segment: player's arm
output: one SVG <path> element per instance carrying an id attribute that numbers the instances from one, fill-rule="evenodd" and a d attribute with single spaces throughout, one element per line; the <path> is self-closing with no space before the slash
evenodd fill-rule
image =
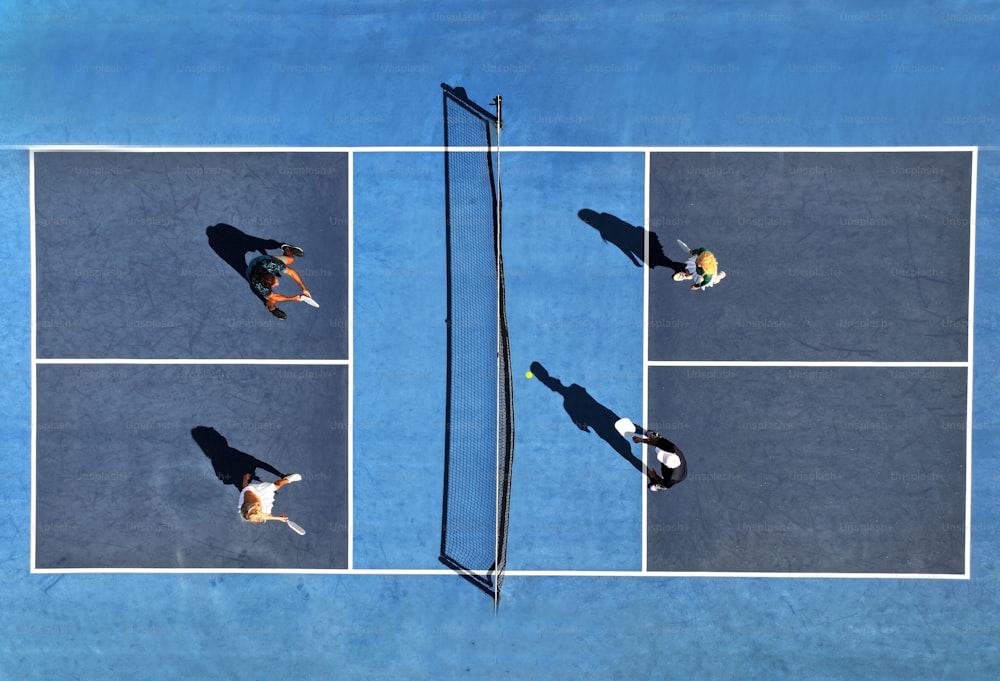
<path id="1" fill-rule="evenodd" d="M 304 285 L 298 273 L 294 269 L 289 266 L 286 266 L 285 271 L 299 286 L 302 290 L 302 295 L 309 297 L 311 297 L 307 289 Z M 297 296 L 294 298 L 288 298 L 285 300 L 297 300 Z"/>
<path id="2" fill-rule="evenodd" d="M 651 437 L 647 438 L 644 438 L 638 435 L 634 435 L 632 438 L 634 443 L 640 444 L 644 444 L 655 445 L 655 439 Z"/>
<path id="3" fill-rule="evenodd" d="M 297 301 L 300 297 L 298 295 L 294 296 L 285 296 L 277 293 L 273 293 L 267 298 L 268 302 L 273 303 L 293 301 Z"/>

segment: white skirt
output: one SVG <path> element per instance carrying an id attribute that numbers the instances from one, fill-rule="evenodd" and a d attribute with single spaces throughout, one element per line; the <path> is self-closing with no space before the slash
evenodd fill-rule
<path id="1" fill-rule="evenodd" d="M 244 497 L 247 491 L 251 492 L 259 498 L 261 503 L 263 513 L 270 514 L 273 506 L 277 489 L 276 484 L 269 482 L 253 482 L 241 491 L 239 500 L 238 509 L 241 508 L 244 502 Z"/>

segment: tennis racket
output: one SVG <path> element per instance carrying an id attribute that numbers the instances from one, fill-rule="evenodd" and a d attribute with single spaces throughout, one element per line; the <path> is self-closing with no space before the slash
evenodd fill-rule
<path id="1" fill-rule="evenodd" d="M 286 521 L 287 526 L 295 532 L 300 535 L 305 535 L 306 533 L 304 529 L 296 523 L 290 520 Z"/>
<path id="2" fill-rule="evenodd" d="M 318 309 L 319 304 L 310 297 L 304 295 L 300 295 L 299 300 L 308 304 Z"/>

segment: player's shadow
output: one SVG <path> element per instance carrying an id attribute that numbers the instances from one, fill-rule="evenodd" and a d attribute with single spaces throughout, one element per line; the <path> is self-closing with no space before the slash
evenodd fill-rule
<path id="1" fill-rule="evenodd" d="M 615 429 L 615 423 L 621 418 L 590 395 L 584 387 L 577 384 L 565 385 L 548 373 L 544 366 L 537 362 L 533 362 L 530 367 L 532 373 L 545 386 L 563 398 L 563 407 L 575 425 L 582 431 L 595 433 L 639 472 L 645 472 L 642 461 L 632 453 L 631 444 Z"/>
<path id="2" fill-rule="evenodd" d="M 271 465 L 249 454 L 231 447 L 225 437 L 220 434 L 215 428 L 204 426 L 197 426 L 191 430 L 191 436 L 211 462 L 215 474 L 224 485 L 234 485 L 237 490 L 241 489 L 244 476 L 248 474 L 255 480 L 257 468 L 262 468 L 278 478 L 283 478 L 284 474 Z"/>
<path id="3" fill-rule="evenodd" d="M 668 267 L 677 272 L 683 271 L 685 267 L 684 263 L 671 260 L 665 253 L 657 234 L 641 227 L 632 225 L 609 213 L 599 213 L 590 209 L 582 209 L 578 213 L 579 218 L 598 232 L 604 242 L 612 244 L 622 251 L 636 267 L 641 267 L 644 263 L 652 269 L 658 267 Z M 649 242 L 649 253 L 646 255 L 646 245 L 647 233 Z"/>
<path id="4" fill-rule="evenodd" d="M 265 256 L 268 249 L 279 249 L 282 243 L 278 241 L 249 235 L 229 224 L 222 223 L 206 228 L 209 245 L 213 251 L 224 261 L 237 271 L 242 278 L 246 280 L 247 254 L 255 252 Z"/>

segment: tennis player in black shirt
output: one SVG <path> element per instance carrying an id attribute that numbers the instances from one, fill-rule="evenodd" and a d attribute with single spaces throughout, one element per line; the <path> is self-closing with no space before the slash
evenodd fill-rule
<path id="1" fill-rule="evenodd" d="M 651 467 L 649 471 L 650 482 L 648 489 L 654 492 L 668 489 L 684 480 L 687 476 L 687 468 L 686 461 L 682 452 L 674 443 L 651 430 L 647 430 L 640 426 L 636 426 L 637 432 L 632 438 L 634 443 L 651 445 L 654 449 L 655 456 L 660 463 L 660 471 L 658 475 Z"/>

